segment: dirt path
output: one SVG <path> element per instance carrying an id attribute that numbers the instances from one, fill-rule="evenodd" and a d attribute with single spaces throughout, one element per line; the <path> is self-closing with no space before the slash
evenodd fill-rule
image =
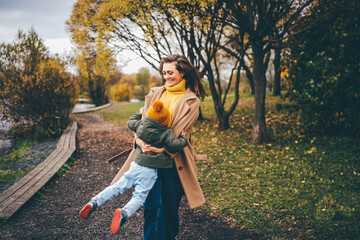
<path id="1" fill-rule="evenodd" d="M 66 174 L 61 177 L 54 177 L 40 194 L 34 197 L 12 217 L 0 227 L 0 239 L 124 239 L 133 240 L 142 239 L 143 223 L 142 210 L 138 211 L 124 226 L 118 235 L 111 235 L 109 228 L 114 210 L 123 205 L 131 198 L 131 190 L 103 205 L 86 221 L 82 220 L 78 215 L 79 210 L 92 196 L 100 191 L 109 184 L 125 160 L 125 158 L 110 164 L 106 162 L 108 158 L 131 146 L 132 134 L 126 129 L 106 123 L 96 114 L 75 116 L 80 126 L 77 137 L 77 148 L 75 156 L 77 160 Z M 259 239 L 260 237 L 245 230 L 237 228 L 231 228 L 221 217 L 213 217 L 195 210 L 190 210 L 183 199 L 180 210 L 180 233 L 177 239 L 182 240 L 221 239 Z"/>

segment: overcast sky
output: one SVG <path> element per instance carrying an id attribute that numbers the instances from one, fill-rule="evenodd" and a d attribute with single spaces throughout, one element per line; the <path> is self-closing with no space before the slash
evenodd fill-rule
<path id="1" fill-rule="evenodd" d="M 74 4 L 77 0 L 0 0 L 0 42 L 10 42 L 14 40 L 19 29 L 26 31 L 32 26 L 43 40 L 46 46 L 48 46 L 51 53 L 57 53 L 61 54 L 65 51 L 70 51 L 72 47 L 70 40 L 70 36 L 65 29 L 65 22 L 70 16 Z M 122 71 L 126 73 L 136 73 L 140 67 L 146 65 L 144 61 L 131 55 L 131 53 L 126 53 L 127 57 L 134 60 L 130 62 Z"/>

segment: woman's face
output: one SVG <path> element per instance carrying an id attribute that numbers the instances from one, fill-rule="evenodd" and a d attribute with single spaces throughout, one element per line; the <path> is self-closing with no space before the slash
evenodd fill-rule
<path id="1" fill-rule="evenodd" d="M 179 72 L 176 68 L 176 62 L 172 62 L 170 63 L 164 63 L 163 65 L 163 69 L 162 74 L 164 79 L 169 87 L 171 87 L 176 85 L 183 79 L 183 75 L 185 74 Z"/>

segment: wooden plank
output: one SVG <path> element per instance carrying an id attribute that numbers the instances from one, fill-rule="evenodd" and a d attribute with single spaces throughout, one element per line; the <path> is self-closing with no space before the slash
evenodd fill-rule
<path id="1" fill-rule="evenodd" d="M 57 145 L 57 149 L 51 154 L 41 163 L 34 169 L 28 174 L 22 178 L 19 182 L 16 183 L 8 189 L 1 194 L 0 198 L 0 202 L 2 202 L 4 197 L 8 197 L 8 194 L 15 191 L 24 185 L 34 177 L 41 171 L 59 155 L 64 148 L 64 144 L 72 140 L 71 139 L 71 138 L 75 138 L 75 134 L 71 135 L 71 133 L 75 133 L 76 135 L 77 126 L 76 122 L 72 125 L 72 129 L 66 128 L 68 129 L 66 133 L 64 133 L 60 139 L 61 143 Z M 71 130 L 71 132 L 68 131 Z"/>
<path id="2" fill-rule="evenodd" d="M 31 193 L 29 198 L 25 198 L 26 201 L 27 200 L 37 192 L 47 181 L 51 179 L 51 178 L 57 171 L 61 166 L 62 164 L 56 166 L 56 163 L 59 161 L 54 161 L 50 164 L 42 171 L 33 178 L 25 185 L 20 189 L 13 194 L 7 199 L 3 202 L 1 204 L 4 209 L 10 207 L 11 209 L 11 205 L 15 202 L 22 198 L 22 196 L 27 193 L 26 192 L 30 191 Z M 66 150 L 68 151 L 63 151 L 60 158 L 59 159 L 65 158 L 69 158 L 71 154 L 65 154 L 68 152 L 74 152 L 71 150 Z M 57 169 L 55 168 L 53 172 L 51 170 L 55 165 Z M 50 171 L 51 175 L 47 173 Z M 18 209 L 16 208 L 14 212 Z M 2 212 L 4 210 L 2 209 L 1 209 Z M 25 201 L 24 202 L 21 203 L 25 203 Z M 64 162 L 66 161 L 61 161 Z"/>
<path id="3" fill-rule="evenodd" d="M 69 148 L 73 150 L 77 149 L 76 148 L 76 140 L 77 126 L 77 122 L 74 122 L 73 126 L 72 127 L 72 131 L 70 140 L 70 144 Z"/>
<path id="4" fill-rule="evenodd" d="M 34 177 L 32 181 L 31 181 L 27 183 L 31 183 L 33 181 L 40 183 L 39 186 L 39 188 L 35 187 L 34 188 L 35 191 L 31 191 L 30 196 L 29 198 L 49 180 L 57 171 L 62 165 L 63 164 L 59 165 L 56 167 L 58 168 L 53 171 L 51 177 L 49 174 L 49 177 L 47 179 L 43 178 L 43 175 L 47 173 L 46 172 L 43 174 L 38 174 L 35 176 Z M 21 193 L 20 195 L 18 194 L 19 192 L 23 192 L 23 190 L 21 190 L 16 194 L 11 196 L 9 200 L 2 202 L 2 205 L 6 205 L 9 202 L 13 202 L 20 197 L 21 199 Z M 67 158 L 60 162 L 63 163 L 70 157 L 74 150 L 67 150 L 66 151 L 66 152 L 59 155 L 64 155 L 61 157 L 57 156 L 57 158 L 61 160 L 63 156 L 64 157 Z M 51 165 L 56 165 L 56 161 L 53 160 Z M 30 189 L 28 187 L 24 185 L 23 189 Z M 70 154 L 66 154 L 67 151 L 70 153 L 71 151 L 71 154 Z M 74 127 L 73 132 L 75 131 L 76 133 L 76 128 L 75 129 Z M 69 142 L 69 140 L 65 141 L 64 142 L 64 143 Z M 47 168 L 43 168 L 43 170 L 47 170 Z M 74 136 L 76 135 L 72 134 L 73 137 L 76 137 Z M 28 198 L 24 198 L 27 200 L 28 200 Z M 74 126 L 76 127 L 76 125 L 72 125 Z M 15 207 L 16 209 L 17 211 L 17 207 Z M 14 206 L 17 205 L 16 203 Z"/>
<path id="5" fill-rule="evenodd" d="M 52 168 L 53 168 L 56 163 L 62 158 L 63 158 L 67 150 L 68 149 L 62 149 L 62 150 L 56 157 L 51 159 L 46 165 L 41 168 L 41 171 L 40 171 L 35 175 L 28 179 L 27 180 L 27 181 L 23 183 L 22 187 L 12 194 L 12 198 L 11 196 L 10 199 L 15 199 L 19 197 L 22 193 L 32 186 L 35 182 L 40 181 L 45 174 L 47 172 Z M 1 203 L 0 206 L 5 204 L 9 201 L 9 197 L 8 199 Z M 58 170 L 57 168 L 56 172 Z"/>
<path id="6" fill-rule="evenodd" d="M 58 169 L 62 166 L 65 161 L 57 162 L 63 164 L 57 164 L 47 172 L 43 172 L 44 174 L 39 180 L 39 181 L 34 182 L 34 184 L 15 199 L 12 199 L 11 204 L 8 205 L 2 212 L 7 215 L 11 216 L 14 213 L 26 202 L 39 190 L 54 176 Z M 73 150 L 69 150 L 64 154 L 64 158 L 69 158 L 72 154 Z"/>
<path id="7" fill-rule="evenodd" d="M 56 150 L 50 154 L 47 158 L 28 174 L 25 176 L 19 181 L 10 187 L 10 188 L 3 192 L 0 196 L 0 203 L 12 193 L 16 191 L 16 190 L 20 188 L 40 172 L 45 166 L 51 162 L 53 158 L 56 158 L 58 154 L 62 151 L 64 147 L 64 143 L 68 141 L 69 140 L 66 139 L 71 137 L 72 136 L 68 134 L 70 127 L 68 127 L 64 132 L 64 133 L 60 138 L 59 142 L 58 142 Z"/>
<path id="8" fill-rule="evenodd" d="M 43 168 L 50 163 L 52 159 L 57 157 L 57 155 L 61 153 L 61 150 L 57 149 L 52 153 L 52 154 L 35 168 L 29 173 L 20 180 L 13 185 L 2 193 L 0 196 L 0 206 L 3 201 L 23 186 L 29 181 L 42 171 Z"/>
<path id="9" fill-rule="evenodd" d="M 74 125 L 74 123 L 72 126 L 68 126 L 65 130 L 59 141 L 58 146 L 61 149 L 63 149 L 64 145 L 64 143 L 69 136 L 68 134 L 70 130 L 71 130 Z"/>
<path id="10" fill-rule="evenodd" d="M 38 174 L 55 158 L 60 154 L 63 149 L 64 145 L 65 142 L 70 141 L 67 139 L 71 137 L 72 136 L 67 133 L 70 131 L 66 131 L 61 137 L 57 146 L 56 150 L 52 153 L 41 163 L 28 174 L 25 176 L 19 181 L 13 185 L 8 189 L 1 194 L 0 197 L 0 203 L 2 203 L 3 202 L 5 198 L 7 198 L 23 186 Z"/>
<path id="11" fill-rule="evenodd" d="M 59 159 L 61 159 L 65 153 L 65 151 L 62 151 L 54 160 L 43 168 L 38 174 L 33 177 L 28 181 L 20 188 L 12 194 L 0 204 L 0 212 L 23 194 L 35 184 L 36 182 L 41 181 L 42 181 L 42 178 L 46 173 L 48 171 L 52 168 Z"/>
<path id="12" fill-rule="evenodd" d="M 2 212 L 1 210 L 1 216 L 7 218 L 14 214 L 15 212 L 12 211 L 12 209 L 8 208 L 6 210 L 5 208 Z M 14 203 L 13 207 L 15 208 L 13 209 L 18 209 L 24 204 L 19 203 L 21 202 L 16 202 L 17 203 Z"/>
<path id="13" fill-rule="evenodd" d="M 49 181 L 58 170 L 72 155 L 76 148 L 76 141 L 77 123 L 75 122 L 66 129 L 64 133 L 61 137 L 57 146 L 57 149 L 45 160 L 40 164 L 32 171 L 22 179 L 0 195 L 0 215 L 7 217 L 9 217 L 14 213 L 28 200 L 43 186 Z"/>
<path id="14" fill-rule="evenodd" d="M 76 149 L 76 134 L 77 126 L 76 122 L 75 122 L 70 130 L 68 134 L 69 134 L 70 137 L 68 142 L 66 144 L 66 148 L 69 149 Z"/>

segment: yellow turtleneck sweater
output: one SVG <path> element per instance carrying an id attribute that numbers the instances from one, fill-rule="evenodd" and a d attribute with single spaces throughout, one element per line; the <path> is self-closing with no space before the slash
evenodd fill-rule
<path id="1" fill-rule="evenodd" d="M 171 118 L 177 104 L 181 98 L 185 95 L 186 89 L 185 87 L 186 81 L 187 80 L 183 79 L 177 85 L 170 87 L 169 87 L 166 82 L 165 87 L 166 89 L 161 96 L 160 99 L 163 102 L 164 106 L 168 108 L 170 113 Z"/>

